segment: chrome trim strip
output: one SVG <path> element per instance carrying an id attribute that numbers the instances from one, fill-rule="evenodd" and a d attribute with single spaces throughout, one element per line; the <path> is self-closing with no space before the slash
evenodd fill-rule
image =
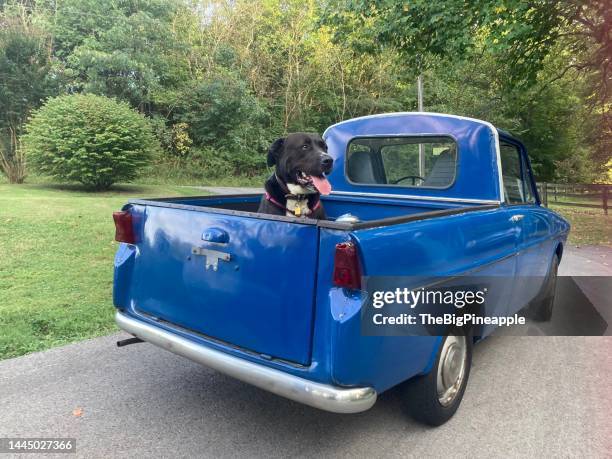
<path id="1" fill-rule="evenodd" d="M 499 134 L 498 130 L 490 123 L 487 123 L 491 129 L 493 133 L 494 137 L 496 154 L 499 189 L 500 203 L 505 201 L 505 191 L 503 181 L 503 175 L 501 161 L 501 154 Z"/>
<path id="2" fill-rule="evenodd" d="M 276 394 L 313 407 L 332 412 L 341 413 L 355 413 L 367 410 L 373 406 L 377 398 L 377 392 L 371 387 L 343 388 L 319 383 L 302 378 L 230 355 L 196 343 L 170 332 L 130 317 L 118 311 L 115 316 L 116 324 L 122 329 L 136 337 L 240 380 Z"/>
<path id="3" fill-rule="evenodd" d="M 501 204 L 500 200 L 487 200 L 464 198 L 438 197 L 429 196 L 407 195 L 379 193 L 363 192 L 331 191 L 331 195 L 346 196 L 355 196 L 379 198 L 390 198 L 394 199 L 435 201 L 452 202 L 464 203 L 481 204 Z"/>

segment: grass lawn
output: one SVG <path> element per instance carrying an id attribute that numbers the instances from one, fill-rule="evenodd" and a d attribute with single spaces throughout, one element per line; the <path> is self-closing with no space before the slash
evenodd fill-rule
<path id="1" fill-rule="evenodd" d="M 116 249 L 112 211 L 117 210 L 131 197 L 155 197 L 206 194 L 200 190 L 175 186 L 122 186 L 105 193 L 90 193 L 77 188 L 42 184 L 10 185 L 0 182 L 0 359 L 19 355 L 112 332 L 115 328 L 113 320 L 112 291 L 113 256 Z"/>
<path id="2" fill-rule="evenodd" d="M 556 206 L 549 201 L 550 208 L 566 218 L 572 226 L 569 237 L 569 243 L 576 245 L 600 245 L 612 247 L 612 215 L 606 216 L 602 210 L 568 206 Z"/>

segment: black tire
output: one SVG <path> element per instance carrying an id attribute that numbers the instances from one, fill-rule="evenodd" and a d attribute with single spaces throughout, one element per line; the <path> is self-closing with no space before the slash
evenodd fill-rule
<path id="1" fill-rule="evenodd" d="M 401 388 L 403 402 L 409 414 L 417 421 L 432 426 L 440 426 L 449 420 L 456 412 L 463 397 L 469 377 L 472 359 L 473 338 L 471 330 L 453 328 L 443 340 L 437 353 L 435 362 L 429 374 L 413 378 L 405 383 Z M 438 392 L 438 370 L 441 363 L 441 356 L 445 341 L 451 336 L 460 336 L 465 339 L 466 349 L 464 360 L 464 375 L 461 383 L 452 400 L 446 406 L 440 402 Z"/>
<path id="2" fill-rule="evenodd" d="M 559 263 L 559 259 L 557 255 L 554 255 L 550 267 L 549 273 L 545 281 L 542 291 L 538 297 L 530 306 L 528 312 L 528 316 L 535 321 L 540 322 L 550 321 L 552 317 L 556 288 L 557 276 Z"/>

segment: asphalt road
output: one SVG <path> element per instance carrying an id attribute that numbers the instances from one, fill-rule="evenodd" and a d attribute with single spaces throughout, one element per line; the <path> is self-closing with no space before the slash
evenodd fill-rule
<path id="1" fill-rule="evenodd" d="M 273 457 L 302 456 L 379 457 L 422 456 L 551 457 L 612 457 L 612 337 L 491 337 L 476 346 L 471 377 L 463 402 L 454 419 L 436 430 L 416 424 L 402 412 L 397 391 L 383 393 L 372 410 L 357 415 L 338 415 L 320 411 L 274 396 L 145 343 L 116 349 L 115 341 L 128 335 L 117 334 L 0 362 L 0 437 L 76 437 L 78 457 Z M 584 254 L 573 252 L 564 262 Z M 81 416 L 74 416 L 74 410 L 82 410 Z M 594 262 L 607 263 L 595 257 Z"/>

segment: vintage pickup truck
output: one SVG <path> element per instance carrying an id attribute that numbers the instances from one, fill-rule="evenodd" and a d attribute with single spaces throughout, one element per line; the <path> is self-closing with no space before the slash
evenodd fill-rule
<path id="1" fill-rule="evenodd" d="M 520 141 L 485 121 L 449 115 L 417 112 L 374 115 L 341 122 L 328 128 L 323 135 L 335 164 L 328 178 L 334 190 L 322 199 L 328 219 L 318 220 L 256 213 L 261 194 L 131 200 L 121 211 L 114 214 L 117 240 L 121 242 L 114 263 L 114 299 L 118 327 L 141 339 L 271 392 L 320 409 L 342 413 L 355 413 L 371 408 L 380 393 L 400 384 L 410 412 L 420 421 L 437 426 L 451 417 L 459 405 L 470 373 L 472 345 L 491 330 L 454 329 L 444 336 L 369 336 L 361 332 L 360 312 L 368 293 L 362 283 L 363 276 L 452 276 L 475 272 L 517 280 L 495 306 L 499 313 L 513 313 L 527 306 L 534 318 L 545 320 L 551 316 L 557 268 L 569 230 L 568 222 L 540 204 L 526 150 Z M 541 279 L 526 284 L 521 279 Z"/>

